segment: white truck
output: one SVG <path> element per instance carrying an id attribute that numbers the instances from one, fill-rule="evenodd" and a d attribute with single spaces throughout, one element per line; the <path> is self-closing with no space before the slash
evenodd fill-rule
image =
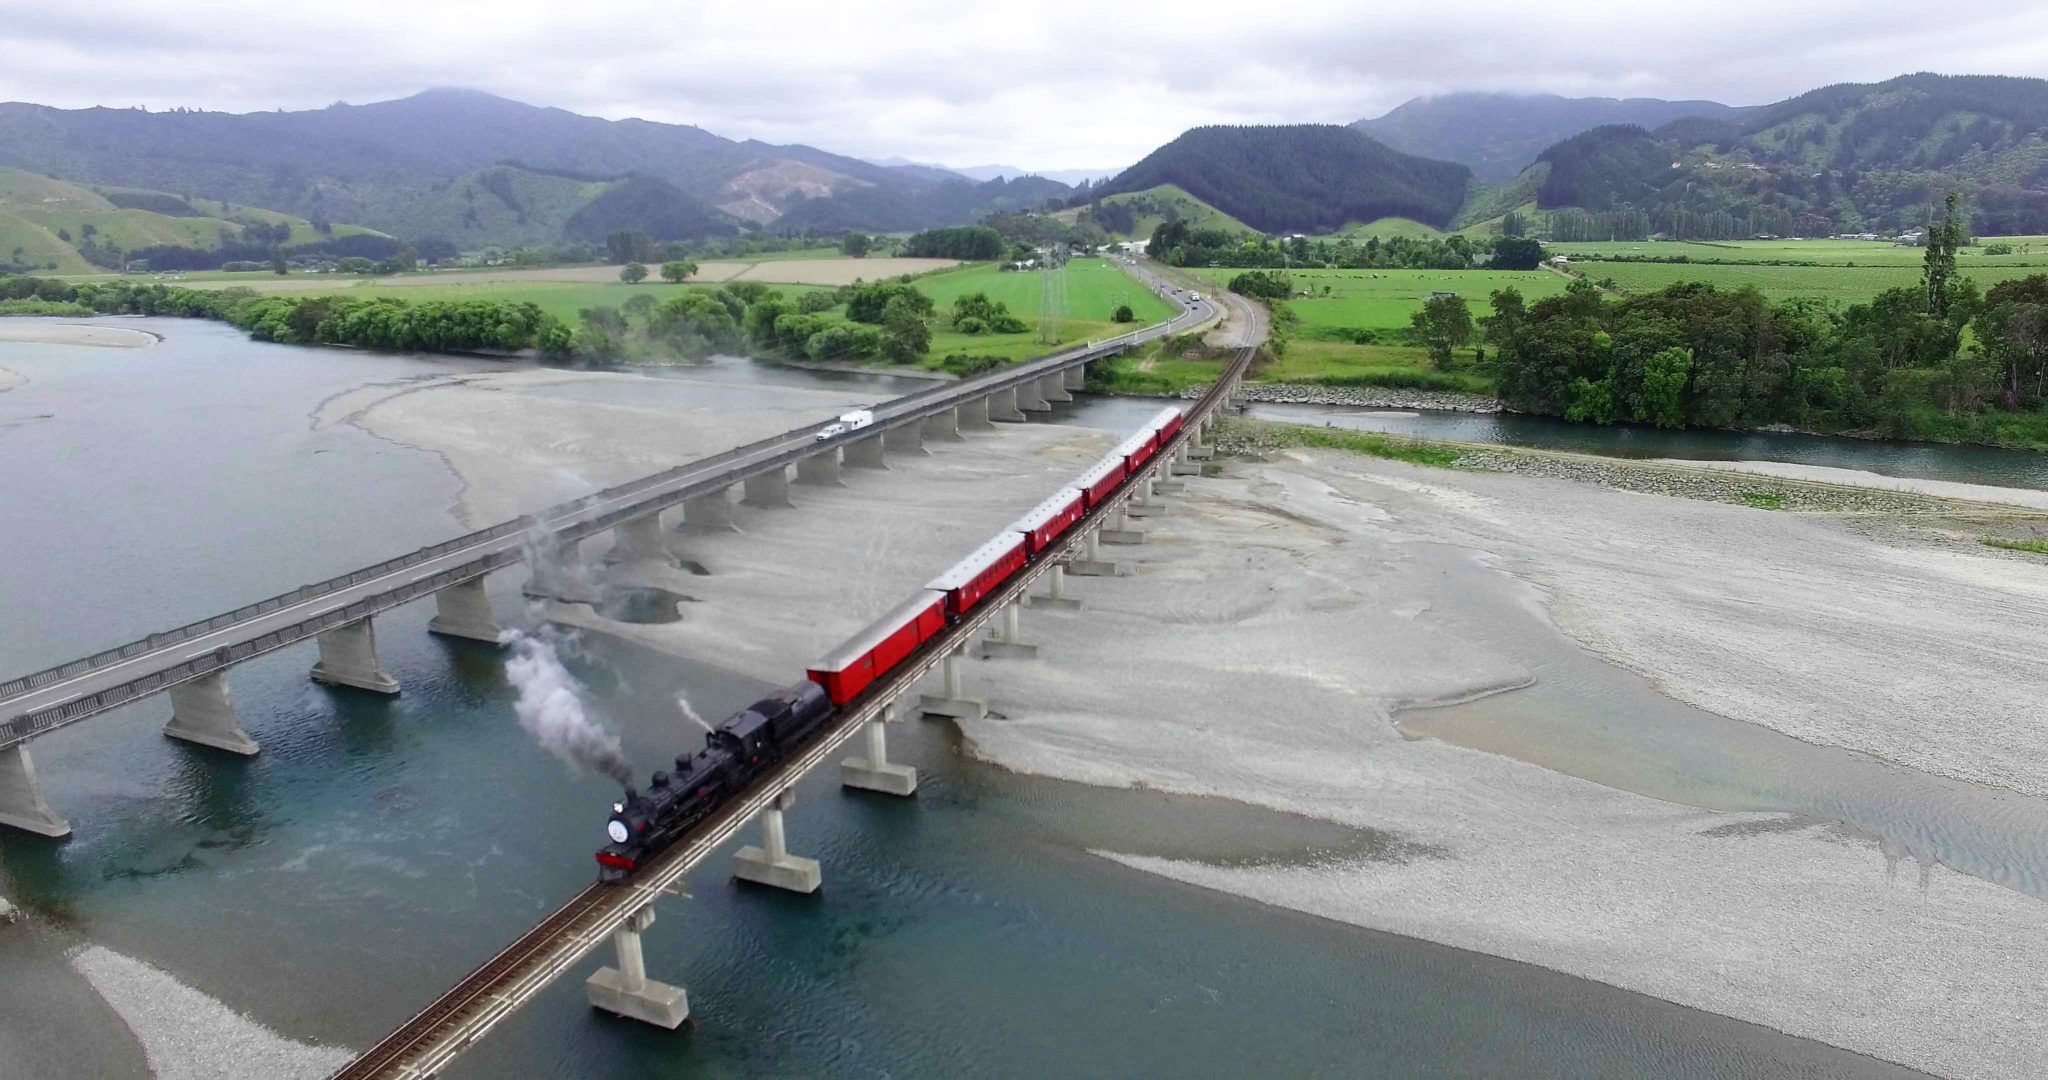
<path id="1" fill-rule="evenodd" d="M 824 441 L 845 433 L 871 426 L 874 418 L 871 410 L 856 410 L 837 417 L 836 421 L 820 429 L 815 436 L 816 441 Z"/>
<path id="2" fill-rule="evenodd" d="M 1202 298 L 1198 292 L 1190 292 L 1188 295 L 1188 301 L 1190 305 L 1199 304 Z"/>

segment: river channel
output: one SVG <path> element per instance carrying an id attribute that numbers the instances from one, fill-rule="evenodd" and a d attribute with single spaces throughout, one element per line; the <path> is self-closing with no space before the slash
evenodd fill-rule
<path id="1" fill-rule="evenodd" d="M 506 1023 L 456 1068 L 458 1076 L 934 1075 L 1903 1076 L 1909 1071 L 1777 1032 L 1537 967 L 1338 924 L 1159 879 L 1090 854 L 1095 849 L 1225 863 L 1304 861 L 1368 850 L 1372 836 L 1222 801 L 1089 787 L 1016 775 L 973 760 L 947 725 L 903 724 L 891 752 L 921 770 L 914 802 L 848 795 L 826 774 L 801 786 L 789 830 L 827 869 L 822 893 L 801 898 L 736 886 L 713 868 L 690 882 L 691 899 L 664 904 L 647 941 L 650 972 L 688 987 L 694 1023 L 675 1035 L 596 1015 L 584 1004 L 580 970 Z M 0 933 L 0 1076 L 146 1076 L 145 1047 L 173 1044 L 191 1016 L 117 1017 L 66 958 L 88 944 L 148 963 L 287 1040 L 363 1048 L 589 881 L 610 784 L 571 776 L 518 727 L 497 650 L 427 635 L 428 604 L 379 619 L 380 648 L 405 694 L 385 700 L 309 684 L 307 649 L 286 650 L 235 669 L 235 706 L 264 753 L 245 761 L 164 739 L 162 697 L 59 731 L 32 744 L 48 796 L 76 830 L 68 842 L 0 836 L 0 892 L 28 915 Z M 215 323 L 122 319 L 164 337 L 145 350 L 0 344 L 0 366 L 27 379 L 0 398 L 0 505 L 7 508 L 0 597 L 0 673 L 26 672 L 463 532 L 448 510 L 462 484 L 435 455 L 308 419 L 323 401 L 359 386 L 502 368 L 491 362 L 265 346 Z M 634 762 L 657 763 L 703 736 L 673 704 L 682 695 L 704 716 L 721 716 L 767 688 L 732 673 L 587 636 L 567 659 Z M 740 387 L 831 386 L 879 400 L 926 385 L 887 377 L 792 371 L 733 358 L 676 374 Z M 179 1045 L 190 1074 L 266 1075 L 240 1045 Z M 1083 401 L 1058 422 L 1122 428 L 1155 402 Z M 500 613 L 518 610 L 516 573 L 491 582 Z"/>

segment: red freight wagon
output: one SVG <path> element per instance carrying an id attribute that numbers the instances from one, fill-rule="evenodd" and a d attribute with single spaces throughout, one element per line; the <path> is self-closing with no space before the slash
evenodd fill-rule
<path id="1" fill-rule="evenodd" d="M 1157 432 L 1159 444 L 1163 445 L 1179 433 L 1184 422 L 1184 415 L 1180 410 L 1173 408 L 1166 408 L 1156 415 L 1147 427 Z"/>
<path id="2" fill-rule="evenodd" d="M 844 705 L 945 628 L 944 595 L 923 589 L 809 667 L 808 678 L 823 687 L 834 706 Z"/>
<path id="3" fill-rule="evenodd" d="M 925 588 L 947 594 L 946 616 L 953 618 L 973 609 L 983 598 L 1024 565 L 1028 559 L 1025 537 L 1018 532 L 1005 532 L 984 544 L 967 558 L 927 584 Z"/>
<path id="4" fill-rule="evenodd" d="M 1010 529 L 1025 536 L 1028 555 L 1035 555 L 1053 543 L 1082 517 L 1086 508 L 1085 492 L 1075 488 L 1066 488 L 1057 493 L 1013 524 Z"/>
<path id="5" fill-rule="evenodd" d="M 1120 484 L 1127 474 L 1127 462 L 1121 454 L 1114 453 L 1076 478 L 1075 485 L 1087 494 L 1087 505 L 1091 509 L 1105 499 Z"/>

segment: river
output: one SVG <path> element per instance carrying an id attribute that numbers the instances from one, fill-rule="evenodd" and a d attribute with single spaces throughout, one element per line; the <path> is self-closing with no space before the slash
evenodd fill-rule
<path id="1" fill-rule="evenodd" d="M 1887 476 L 2021 488 L 2048 489 L 2048 453 L 1985 446 L 1859 439 L 1795 433 L 1671 430 L 1635 425 L 1605 426 L 1569 423 L 1558 418 L 1507 413 L 1474 413 L 1434 410 L 1404 410 L 1254 402 L 1246 414 L 1257 419 L 1336 426 L 1446 440 L 1510 445 L 1637 458 L 1671 458 L 1714 461 L 1769 461 L 1864 471 Z"/>
<path id="2" fill-rule="evenodd" d="M 801 786 L 789 831 L 827 870 L 823 892 L 804 898 L 735 886 L 716 857 L 648 934 L 649 971 L 688 988 L 695 1022 L 675 1035 L 597 1015 L 585 1005 L 579 970 L 501 1027 L 454 1070 L 456 1076 L 1359 1074 L 1430 1076 L 1898 1076 L 1908 1072 L 1820 1044 L 1544 969 L 1308 917 L 1140 873 L 1091 854 L 1091 848 L 1227 863 L 1307 860 L 1371 848 L 1372 835 L 1216 800 L 1108 790 L 1015 775 L 972 760 L 949 725 L 903 724 L 891 753 L 921 770 L 914 802 L 845 794 L 828 773 Z M 383 658 L 406 692 L 388 700 L 310 684 L 308 649 L 287 650 L 235 669 L 235 705 L 264 754 L 246 761 L 163 739 L 163 697 L 40 738 L 32 748 L 49 797 L 76 829 L 69 842 L 0 836 L 0 891 L 30 916 L 0 933 L 0 1072 L 11 1077 L 144 1076 L 144 1050 L 172 1044 L 193 1076 L 251 1063 L 181 1035 L 180 1015 L 114 1016 L 64 960 L 87 943 L 147 962 L 290 1040 L 362 1048 L 589 881 L 609 784 L 572 776 L 518 728 L 497 650 L 426 634 L 431 606 L 415 604 L 378 620 Z M 210 322 L 120 320 L 164 336 L 147 350 L 0 344 L 0 365 L 28 381 L 0 394 L 0 504 L 10 509 L 0 594 L 14 619 L 0 620 L 0 672 L 28 671 L 462 532 L 449 509 L 461 485 L 435 455 L 308 420 L 322 402 L 358 386 L 501 368 L 492 362 L 266 346 Z M 718 717 L 766 688 L 734 674 L 589 636 L 569 662 L 635 762 L 659 761 L 702 738 L 673 702 Z M 678 374 L 759 389 L 828 385 L 881 399 L 924 384 L 724 360 Z M 1126 427 L 1156 402 L 1086 401 L 1059 422 Z M 501 613 L 516 610 L 517 573 L 490 582 Z"/>

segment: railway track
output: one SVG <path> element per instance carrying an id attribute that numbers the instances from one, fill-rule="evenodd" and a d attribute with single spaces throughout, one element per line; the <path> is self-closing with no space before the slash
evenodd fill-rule
<path id="1" fill-rule="evenodd" d="M 1011 602 L 1021 598 L 1049 567 L 1075 553 L 1089 531 L 1127 502 L 1144 474 L 1165 468 L 1181 445 L 1195 437 L 1195 422 L 1217 409 L 1227 387 L 1243 376 L 1256 347 L 1244 347 L 1214 385 L 1187 413 L 1191 422 L 1162 449 L 1154 464 L 1127 479 L 1112 497 L 1084 516 L 1059 544 L 1043 553 L 961 620 L 837 713 L 804 749 L 752 783 L 624 885 L 592 884 L 334 1075 L 334 1080 L 421 1080 L 433 1076 L 513 1012 L 602 945 L 631 915 L 664 895 L 678 894 L 682 879 L 743 828 L 782 791 L 787 790 L 906 693 L 941 660 L 970 640 Z"/>

